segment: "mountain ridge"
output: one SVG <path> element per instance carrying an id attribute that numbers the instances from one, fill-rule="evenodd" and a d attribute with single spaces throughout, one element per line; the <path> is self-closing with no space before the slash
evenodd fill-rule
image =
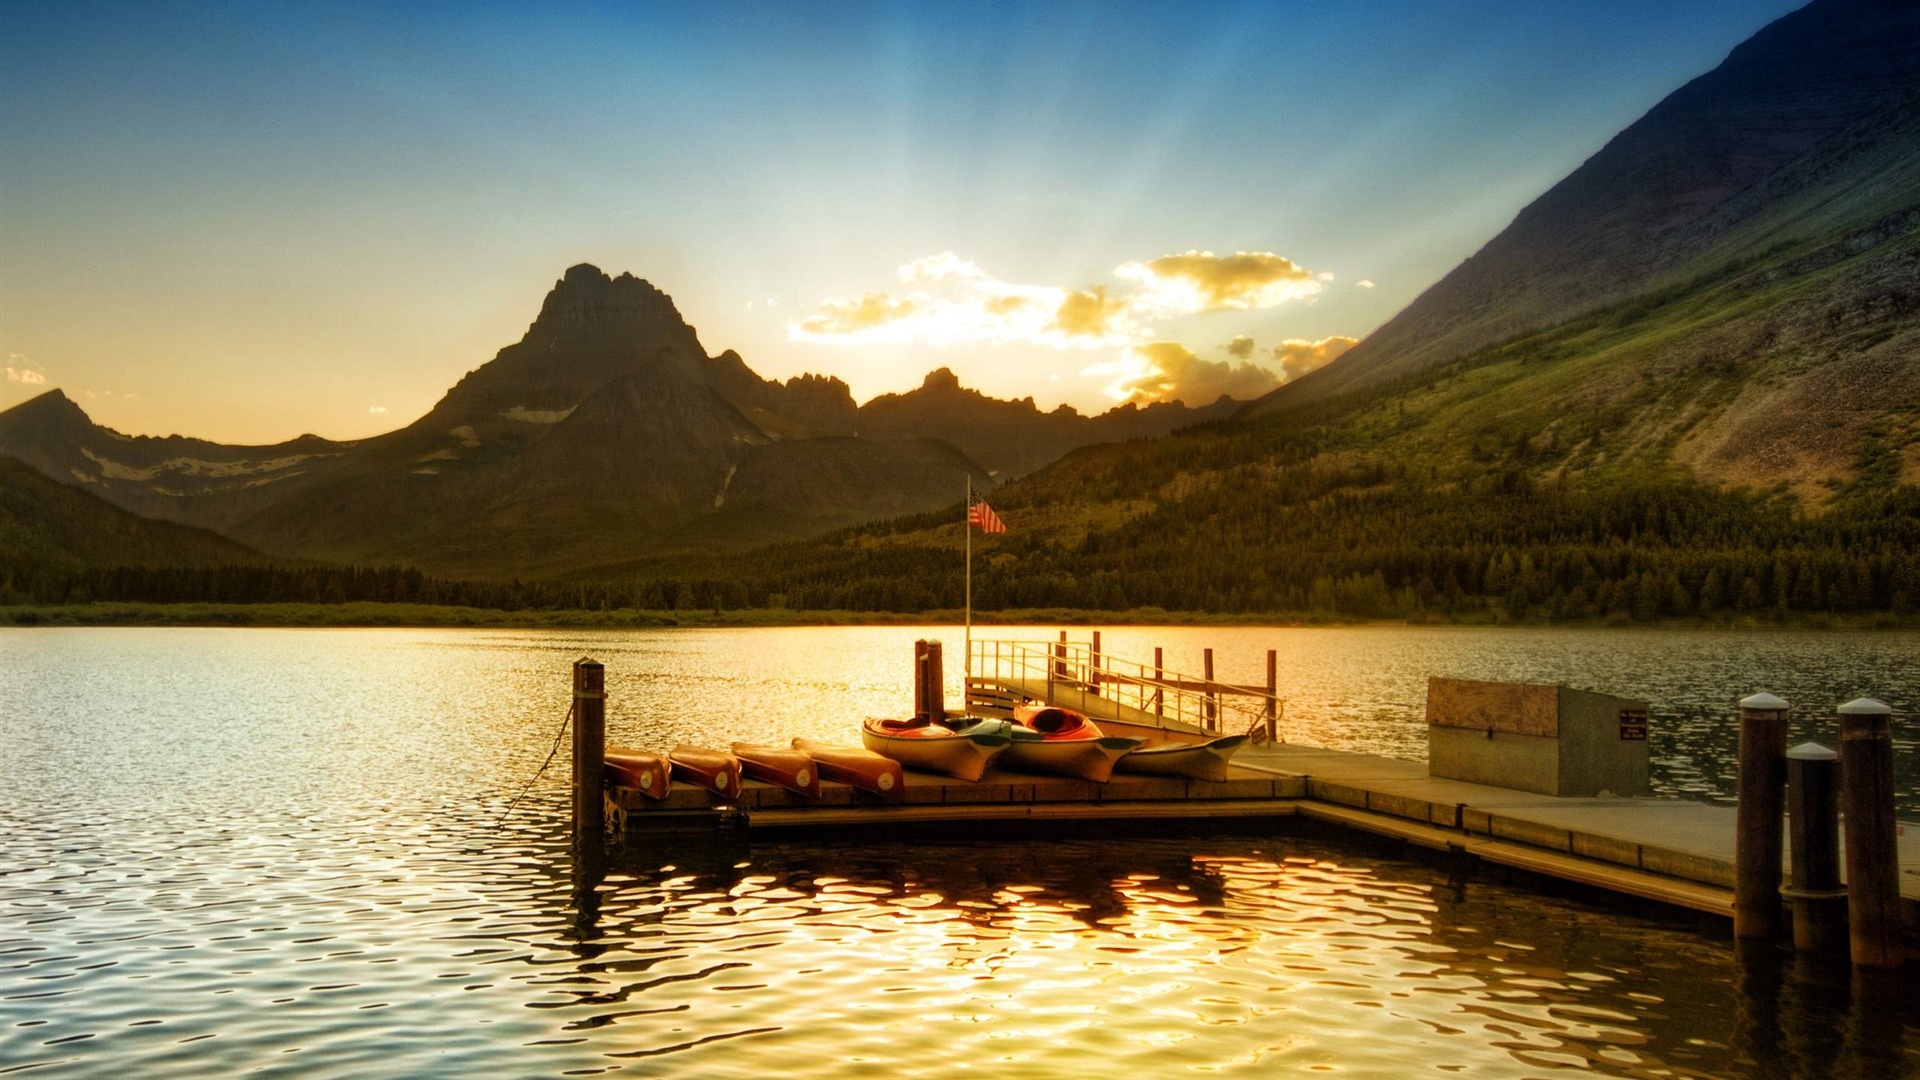
<path id="1" fill-rule="evenodd" d="M 1819 0 L 1778 19 L 1735 48 L 1722 63 L 1673 92 L 1522 211 L 1509 226 L 1344 356 L 1247 406 L 1246 416 L 1262 415 L 1436 365 L 1708 271 L 1746 252 L 1728 242 L 1766 206 L 1780 205 L 1779 193 L 1742 200 L 1856 124 L 1910 108 L 1920 90 L 1920 58 L 1910 44 L 1920 39 L 1920 7 L 1892 0 Z M 1877 204 L 1856 210 L 1847 224 L 1860 224 L 1901 208 L 1898 190 Z M 1832 221 L 1771 238 L 1776 245 L 1832 230 Z"/>

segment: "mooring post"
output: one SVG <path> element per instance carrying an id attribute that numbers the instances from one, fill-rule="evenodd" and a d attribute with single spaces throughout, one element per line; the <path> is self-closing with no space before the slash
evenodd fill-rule
<path id="1" fill-rule="evenodd" d="M 1203 715 L 1206 729 L 1212 730 L 1216 727 L 1217 713 L 1217 698 L 1214 688 L 1214 653 L 1212 648 L 1205 648 L 1203 652 L 1203 678 L 1207 686 L 1205 691 Z"/>
<path id="2" fill-rule="evenodd" d="M 1277 742 L 1278 703 L 1277 692 L 1277 650 L 1269 649 L 1266 654 L 1266 693 L 1264 701 L 1264 716 L 1266 725 L 1267 743 Z"/>
<path id="3" fill-rule="evenodd" d="M 1845 851 L 1851 955 L 1856 967 L 1899 968 L 1905 959 L 1899 906 L 1896 824 L 1894 815 L 1893 764 L 1889 706 L 1879 701 L 1862 697 L 1839 707 L 1845 834 Z"/>
<path id="4" fill-rule="evenodd" d="M 1061 630 L 1059 636 L 1059 641 L 1055 649 L 1055 669 L 1056 677 L 1061 681 L 1066 681 L 1068 673 L 1067 668 L 1067 631 Z"/>
<path id="5" fill-rule="evenodd" d="M 1159 647 L 1154 647 L 1154 678 L 1156 685 L 1153 693 L 1154 709 L 1156 716 L 1164 716 L 1164 687 L 1159 684 L 1164 682 L 1163 648 Z"/>
<path id="6" fill-rule="evenodd" d="M 913 715 L 916 720 L 926 717 L 927 700 L 926 677 L 927 643 L 926 639 L 916 639 L 914 643 L 913 680 Z"/>
<path id="7" fill-rule="evenodd" d="M 1101 662 L 1102 658 L 1101 643 L 1101 634 L 1100 630 L 1093 630 L 1092 635 L 1092 641 L 1090 657 L 1089 681 L 1089 690 L 1097 696 L 1099 692 Z"/>
<path id="8" fill-rule="evenodd" d="M 1789 840 L 1791 855 L 1791 881 L 1782 891 L 1791 909 L 1795 949 L 1805 952 L 1836 952 L 1845 939 L 1846 891 L 1839 882 L 1838 797 L 1839 754 L 1826 746 L 1810 742 L 1787 750 Z"/>
<path id="9" fill-rule="evenodd" d="M 605 723 L 604 665 L 589 658 L 582 658 L 573 665 L 573 698 L 574 724 L 572 785 L 574 809 L 573 822 L 576 835 L 599 835 L 605 827 L 604 795 Z"/>
<path id="10" fill-rule="evenodd" d="M 945 721 L 947 717 L 947 659 L 944 647 L 933 639 L 927 642 L 927 720 L 932 721 Z"/>
<path id="11" fill-rule="evenodd" d="M 1772 694 L 1760 693 L 1741 700 L 1736 823 L 1734 932 L 1737 938 L 1776 938 L 1782 932 L 1782 831 L 1788 703 Z"/>

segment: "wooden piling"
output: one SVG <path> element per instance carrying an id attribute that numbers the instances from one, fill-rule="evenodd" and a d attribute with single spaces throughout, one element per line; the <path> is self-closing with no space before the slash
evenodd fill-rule
<path id="1" fill-rule="evenodd" d="M 1778 938 L 1782 930 L 1782 816 L 1784 808 L 1785 760 L 1788 703 L 1770 694 L 1760 693 L 1741 700 L 1736 819 L 1734 933 L 1737 938 Z"/>
<path id="2" fill-rule="evenodd" d="M 1271 743 L 1277 741 L 1278 703 L 1277 688 L 1277 650 L 1269 649 L 1266 654 L 1266 694 L 1264 700 L 1264 717 L 1266 729 L 1266 742 Z"/>
<path id="3" fill-rule="evenodd" d="M 1203 652 L 1203 678 L 1207 685 L 1204 698 L 1203 715 L 1206 729 L 1213 730 L 1217 727 L 1217 695 L 1213 687 L 1215 679 L 1214 653 L 1212 648 L 1205 648 Z"/>
<path id="4" fill-rule="evenodd" d="M 1099 694 L 1100 672 L 1102 655 L 1101 650 L 1101 634 L 1100 630 L 1093 630 L 1088 681 L 1089 691 L 1095 695 Z"/>
<path id="5" fill-rule="evenodd" d="M 1164 679 L 1163 649 L 1159 647 L 1154 647 L 1154 679 L 1156 684 L 1162 683 Z M 1156 716 L 1164 716 L 1164 686 L 1156 685 L 1153 692 L 1153 708 Z"/>
<path id="6" fill-rule="evenodd" d="M 1794 945 L 1799 952 L 1836 953 L 1845 942 L 1846 892 L 1839 882 L 1838 805 L 1839 754 L 1827 747 L 1811 742 L 1787 750 L 1789 840 L 1791 855 L 1791 883 L 1781 891 L 1791 908 Z"/>
<path id="7" fill-rule="evenodd" d="M 1059 634 L 1059 640 L 1055 650 L 1054 678 L 1060 681 L 1065 681 L 1068 675 L 1066 658 L 1067 632 L 1063 630 Z"/>
<path id="8" fill-rule="evenodd" d="M 945 721 L 947 717 L 947 659 L 944 647 L 930 639 L 927 643 L 927 717 L 930 721 Z"/>
<path id="9" fill-rule="evenodd" d="M 573 665 L 573 699 L 574 723 L 572 788 L 573 792 L 573 822 L 576 835 L 598 837 L 604 829 L 603 779 L 605 747 L 604 692 L 604 665 L 589 658 L 582 658 Z"/>
<path id="10" fill-rule="evenodd" d="M 1905 959 L 1899 905 L 1897 848 L 1893 785 L 1893 756 L 1890 727 L 1891 708 L 1877 700 L 1861 698 L 1839 707 L 1845 834 L 1845 851 L 1851 957 L 1856 967 L 1898 969 Z"/>

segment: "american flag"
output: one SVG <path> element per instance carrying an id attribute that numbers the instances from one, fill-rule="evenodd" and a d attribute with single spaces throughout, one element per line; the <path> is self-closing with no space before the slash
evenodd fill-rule
<path id="1" fill-rule="evenodd" d="M 968 520 L 969 526 L 976 526 L 986 533 L 1003 533 L 1007 531 L 1005 524 L 988 504 L 976 494 L 969 492 Z"/>

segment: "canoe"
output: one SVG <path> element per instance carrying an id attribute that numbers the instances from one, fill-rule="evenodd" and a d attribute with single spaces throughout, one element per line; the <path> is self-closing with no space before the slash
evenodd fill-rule
<path id="1" fill-rule="evenodd" d="M 895 801 L 903 801 L 905 782 L 902 767 L 899 762 L 860 747 L 838 746 L 797 737 L 791 742 L 794 748 L 805 752 L 813 758 L 816 769 L 822 779 L 845 783 L 855 788 Z"/>
<path id="2" fill-rule="evenodd" d="M 1116 761 L 1142 744 L 1140 739 L 1105 736 L 1090 718 L 1074 710 L 1054 706 L 1024 705 L 1016 708 L 1014 716 L 1013 741 L 999 760 L 1008 766 L 1104 783 L 1109 780 Z"/>
<path id="3" fill-rule="evenodd" d="M 740 794 L 740 763 L 734 754 L 680 743 L 669 754 L 674 779 L 694 784 L 722 797 L 735 798 Z"/>
<path id="4" fill-rule="evenodd" d="M 866 720 L 862 727 L 862 740 L 867 749 L 912 768 L 945 774 L 969 781 L 978 781 L 993 758 L 1012 745 L 1007 721 L 981 721 L 967 724 L 957 729 L 939 723 L 877 719 Z"/>
<path id="5" fill-rule="evenodd" d="M 1171 743 L 1135 749 L 1118 760 L 1114 768 L 1119 772 L 1179 777 L 1198 780 L 1218 782 L 1226 780 L 1231 756 L 1249 740 L 1246 734 L 1234 734 L 1192 744 Z"/>
<path id="6" fill-rule="evenodd" d="M 670 768 L 667 759 L 661 755 L 642 751 L 610 747 L 604 754 L 604 776 L 607 783 L 614 786 L 632 788 L 655 800 L 665 799 L 668 790 Z"/>
<path id="7" fill-rule="evenodd" d="M 819 775 L 811 756 L 802 751 L 774 746 L 736 742 L 730 745 L 733 754 L 739 761 L 743 776 L 777 785 L 789 791 L 816 800 L 820 797 Z"/>

